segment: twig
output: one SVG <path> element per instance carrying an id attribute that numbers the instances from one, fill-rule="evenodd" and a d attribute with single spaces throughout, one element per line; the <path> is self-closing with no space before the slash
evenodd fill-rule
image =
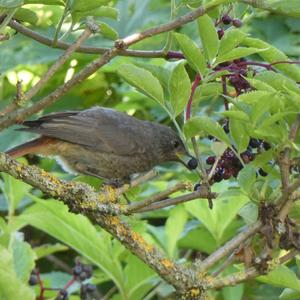
<path id="1" fill-rule="evenodd" d="M 217 278 L 210 283 L 208 288 L 211 289 L 218 289 L 226 286 L 235 285 L 237 284 L 256 277 L 262 274 L 256 269 L 256 268 L 252 267 L 248 269 L 247 270 L 235 273 L 223 278 Z M 278 262 L 279 260 L 279 264 L 282 264 L 288 261 L 298 255 L 299 251 L 300 250 L 292 250 L 286 254 L 278 259 L 274 259 L 274 263 Z M 272 264 L 272 262 L 269 263 Z"/>
<path id="2" fill-rule="evenodd" d="M 90 25 L 88 23 L 84 31 L 75 43 L 74 43 L 65 51 L 63 55 L 59 57 L 59 58 L 48 70 L 41 78 L 24 96 L 24 100 L 32 99 L 45 85 L 49 80 L 65 63 L 69 58 L 74 51 L 89 38 L 91 34 L 96 32 L 98 27 L 96 24 Z"/>
<path id="3" fill-rule="evenodd" d="M 57 44 L 53 47 L 53 40 L 42 35 L 42 34 L 35 32 L 21 24 L 15 20 L 11 20 L 8 25 L 15 30 L 20 33 L 40 43 L 48 46 L 53 48 L 62 49 L 64 50 L 70 47 L 69 43 L 61 41 L 57 41 Z M 184 58 L 183 54 L 179 52 L 171 51 L 167 52 L 167 53 L 162 50 L 147 51 L 139 50 L 133 50 L 127 49 L 125 50 L 121 50 L 119 53 L 120 56 L 136 57 L 153 58 L 164 58 L 168 59 L 173 58 Z M 79 53 L 94 54 L 103 54 L 111 48 L 99 47 L 85 46 L 81 46 L 75 51 Z"/>
<path id="4" fill-rule="evenodd" d="M 129 189 L 137 186 L 144 182 L 145 182 L 154 177 L 158 174 L 157 173 L 153 168 L 152 170 L 135 178 L 131 181 L 130 185 L 128 184 L 123 185 L 122 187 L 118 188 L 116 192 L 117 196 L 118 196 L 124 193 L 129 190 Z"/>
<path id="5" fill-rule="evenodd" d="M 194 264 L 195 268 L 197 268 L 199 273 L 201 273 L 206 270 L 210 268 L 212 266 L 217 262 L 228 255 L 238 247 L 251 236 L 258 232 L 261 227 L 262 223 L 258 221 L 248 227 L 243 231 L 237 235 L 223 246 L 217 250 L 205 259 L 206 260 L 200 261 L 196 261 Z"/>
<path id="6" fill-rule="evenodd" d="M 7 106 L 0 112 L 0 116 L 3 116 L 15 110 L 19 107 L 24 105 L 24 96 L 22 90 L 22 81 L 20 80 L 18 80 L 16 86 L 16 95 L 12 102 L 12 103 Z"/>
<path id="7" fill-rule="evenodd" d="M 139 211 L 144 208 L 155 202 L 159 201 L 166 198 L 168 196 L 178 191 L 183 190 L 191 189 L 191 184 L 187 183 L 179 183 L 174 186 L 171 187 L 166 190 L 156 194 L 145 200 L 133 203 L 127 207 L 126 212 L 128 213 L 132 213 L 138 211 Z"/>
<path id="8" fill-rule="evenodd" d="M 101 57 L 96 59 L 90 63 L 83 69 L 76 74 L 67 82 L 59 87 L 54 91 L 30 107 L 22 110 L 18 110 L 0 119 L 0 130 L 14 124 L 18 120 L 24 119 L 33 114 L 54 103 L 75 85 L 81 82 L 92 74 L 101 67 L 106 64 L 123 50 L 129 46 L 138 42 L 148 37 L 160 34 L 176 28 L 192 21 L 204 14 L 210 9 L 214 8 L 214 6 L 210 6 L 207 10 L 201 7 L 169 23 L 165 24 L 146 30 L 143 32 L 134 34 L 121 40 L 116 41 L 115 47 L 106 51 Z"/>
<path id="9" fill-rule="evenodd" d="M 207 199 L 213 199 L 217 197 L 217 193 L 207 193 L 207 191 L 202 191 L 200 188 L 200 190 L 184 195 L 173 198 L 171 198 L 154 203 L 151 204 L 147 206 L 137 210 L 134 210 L 135 213 L 138 213 L 151 211 L 175 205 L 196 199 L 204 200 Z"/>

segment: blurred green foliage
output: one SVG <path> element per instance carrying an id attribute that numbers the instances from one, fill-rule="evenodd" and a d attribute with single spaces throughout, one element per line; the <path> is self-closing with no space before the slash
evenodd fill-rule
<path id="1" fill-rule="evenodd" d="M 172 50 L 182 51 L 187 59 L 187 63 L 154 59 L 118 57 L 70 91 L 53 105 L 38 114 L 74 109 L 83 109 L 96 105 L 114 108 L 142 119 L 152 120 L 175 127 L 190 137 L 200 134 L 203 138 L 199 143 L 203 158 L 216 153 L 206 136 L 212 134 L 229 147 L 233 143 L 237 152 L 246 151 L 250 136 L 265 139 L 278 150 L 287 141 L 288 127 L 299 110 L 299 69 L 293 65 L 284 66 L 279 74 L 266 72 L 250 79 L 256 90 L 241 96 L 237 107 L 224 114 L 221 83 L 219 78 L 212 82 L 206 62 L 216 66 L 218 63 L 251 55 L 252 60 L 269 61 L 281 55 L 274 46 L 296 61 L 300 55 L 300 20 L 294 17 L 278 15 L 248 7 L 244 4 L 235 4 L 230 13 L 234 17 L 243 18 L 244 27 L 237 29 L 231 29 L 226 32 L 225 39 L 220 42 L 214 25 L 215 18 L 229 9 L 223 6 L 200 19 L 177 30 L 176 35 L 172 36 Z M 83 261 L 94 265 L 94 274 L 90 282 L 96 284 L 102 295 L 117 287 L 110 299 L 171 299 L 173 290 L 149 268 L 99 227 L 92 225 L 86 217 L 70 213 L 64 205 L 54 200 L 44 201 L 41 193 L 22 182 L 2 173 L 0 187 L 2 192 L 0 196 L 0 299 L 34 299 L 34 292 L 39 295 L 39 288 L 31 289 L 27 283 L 35 263 L 40 270 L 42 279 L 47 287 L 62 288 L 70 278 L 65 269 L 46 257 L 51 254 L 64 264 L 72 267 L 74 258 L 79 255 Z M 257 218 L 257 203 L 262 199 L 273 199 L 277 196 L 280 179 L 278 168 L 271 169 L 269 162 L 274 159 L 275 151 L 270 150 L 265 152 L 239 174 L 239 178 L 213 184 L 212 191 L 220 193 L 212 211 L 205 200 L 195 200 L 178 206 L 125 218 L 146 240 L 160 248 L 171 258 L 187 263 L 196 257 L 206 257 L 235 235 L 247 224 L 254 222 Z M 52 39 L 61 38 L 68 43 L 74 41 L 85 17 L 92 15 L 96 21 L 106 24 L 105 30 L 89 39 L 87 44 L 91 46 L 111 47 L 116 36 L 122 37 L 168 21 L 170 17 L 170 1 L 164 0 L 75 1 L 53 0 L 12 0 L 0 2 L 0 12 L 7 15 L 11 13 L 31 29 Z M 9 35 L 9 39 L 0 43 L 0 112 L 15 96 L 17 80 L 22 80 L 23 91 L 30 89 L 63 51 L 40 44 L 8 27 L 3 27 L 2 32 Z M 300 299 L 299 264 L 291 263 L 288 267 L 282 266 L 257 281 L 252 281 L 209 293 L 211 299 L 237 300 L 246 299 Z M 131 201 L 137 201 L 163 190 L 181 181 L 191 181 L 197 183 L 198 175 L 175 163 L 157 167 L 160 175 L 127 193 Z M 45 88 L 26 105 L 32 104 L 48 94 L 71 77 L 96 57 L 96 55 L 76 53 L 47 84 Z M 27 156 L 25 162 L 36 164 L 62 178 L 84 181 L 98 188 L 101 181 L 90 177 L 65 174 L 54 159 Z M 192 110 L 195 117 L 184 125 L 183 111 L 187 104 L 195 71 L 199 71 L 207 80 L 196 89 Z M 14 126 L 0 133 L 1 152 L 28 139 L 33 135 L 14 131 Z M 157 50 L 165 47 L 168 33 L 145 39 L 132 49 Z M 176 15 L 182 15 L 198 5 L 210 1 L 175 1 L 177 6 Z M 230 121 L 230 135 L 226 134 L 218 122 L 226 116 Z M 270 173 L 266 178 L 256 177 L 257 168 L 265 168 Z M 225 269 L 222 274 L 226 275 L 239 270 L 242 265 L 238 264 Z M 295 219 L 299 223 L 299 203 L 292 212 Z M 79 299 L 77 285 L 69 299 Z M 48 290 L 47 295 L 53 299 L 58 292 Z M 199 43 L 203 46 L 202 50 L 196 47 Z M 191 40 L 196 44 L 189 47 Z M 280 92 L 287 92 L 284 98 Z M 228 93 L 234 89 L 229 86 Z"/>

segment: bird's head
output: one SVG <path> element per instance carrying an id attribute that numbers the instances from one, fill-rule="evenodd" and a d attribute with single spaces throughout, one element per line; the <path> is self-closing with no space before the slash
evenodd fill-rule
<path id="1" fill-rule="evenodd" d="M 180 138 L 172 129 L 166 126 L 161 126 L 156 133 L 157 137 L 158 147 L 158 153 L 162 162 L 167 161 L 176 161 L 180 162 L 186 166 L 187 168 L 191 170 L 196 168 L 198 164 L 196 158 L 189 154 L 185 146 Z"/>

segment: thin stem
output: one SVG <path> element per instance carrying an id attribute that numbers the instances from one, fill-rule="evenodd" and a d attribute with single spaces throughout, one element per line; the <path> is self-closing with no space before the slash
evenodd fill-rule
<path id="1" fill-rule="evenodd" d="M 191 189 L 191 187 L 192 187 L 190 183 L 179 183 L 174 186 L 171 187 L 166 190 L 154 195 L 149 198 L 142 201 L 137 202 L 130 204 L 126 210 L 127 213 L 131 213 L 139 210 L 143 208 L 148 206 L 153 203 L 161 200 L 174 193 L 178 191 L 183 190 Z"/>
<path id="2" fill-rule="evenodd" d="M 145 207 L 138 210 L 135 210 L 136 213 L 146 212 L 164 208 L 182 203 L 196 199 L 200 199 L 204 200 L 209 199 L 213 199 L 217 197 L 217 194 L 213 193 L 207 193 L 206 191 L 198 190 L 197 191 L 184 195 L 172 198 L 167 199 L 154 203 L 151 204 Z"/>

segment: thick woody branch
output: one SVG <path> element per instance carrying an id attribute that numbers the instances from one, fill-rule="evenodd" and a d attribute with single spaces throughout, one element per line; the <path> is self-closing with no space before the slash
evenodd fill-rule
<path id="1" fill-rule="evenodd" d="M 122 212 L 122 207 L 114 202 L 116 199 L 114 189 L 105 191 L 101 193 L 96 193 L 94 189 L 88 185 L 82 183 L 62 181 L 42 170 L 33 166 L 27 166 L 12 159 L 4 153 L 0 153 L 0 171 L 6 172 L 14 177 L 23 181 L 39 189 L 45 193 L 64 202 L 69 208 L 71 212 L 80 213 L 88 217 L 94 223 L 99 225 L 109 232 L 132 252 L 158 273 L 163 278 L 172 285 L 179 291 L 185 291 L 188 287 L 192 285 L 189 278 L 183 269 L 174 262 L 170 260 L 159 250 L 145 241 L 142 236 L 130 229 L 130 227 L 117 216 L 111 214 L 117 214 Z"/>

